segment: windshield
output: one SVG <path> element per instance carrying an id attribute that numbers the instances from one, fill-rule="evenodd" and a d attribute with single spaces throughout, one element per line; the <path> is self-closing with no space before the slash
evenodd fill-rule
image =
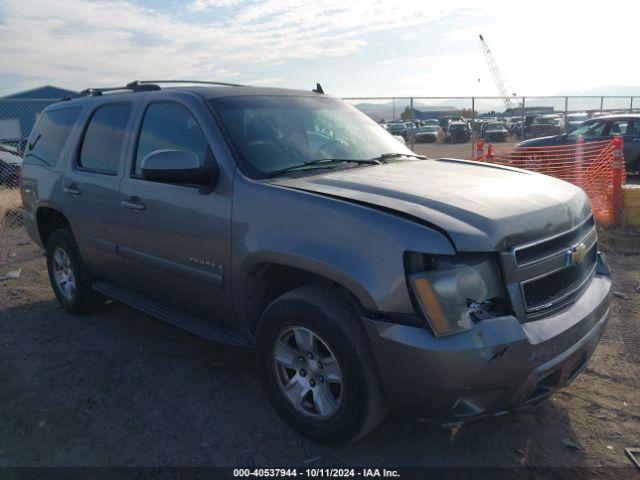
<path id="1" fill-rule="evenodd" d="M 586 115 L 568 115 L 568 121 L 575 122 L 580 122 L 588 120 L 590 118 Z"/>
<path id="2" fill-rule="evenodd" d="M 465 125 L 461 124 L 451 124 L 449 128 L 451 129 L 449 130 L 465 130 L 467 127 Z"/>
<path id="3" fill-rule="evenodd" d="M 244 97 L 223 97 L 209 100 L 221 118 L 225 129 L 250 174 L 263 177 L 280 170 L 323 159 L 362 160 L 374 158 L 386 153 L 413 154 L 408 149 L 375 122 L 355 108 L 340 100 L 327 97 L 293 96 L 248 96 Z"/>
<path id="4" fill-rule="evenodd" d="M 436 128 L 433 126 L 423 126 L 419 128 L 418 132 L 421 133 L 432 133 L 436 132 Z"/>
<path id="5" fill-rule="evenodd" d="M 405 124 L 401 123 L 394 123 L 392 124 L 387 124 L 388 129 L 393 131 L 397 131 L 406 130 L 407 126 Z"/>

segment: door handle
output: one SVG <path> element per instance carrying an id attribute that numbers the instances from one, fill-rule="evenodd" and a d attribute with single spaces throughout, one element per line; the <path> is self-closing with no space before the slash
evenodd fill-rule
<path id="1" fill-rule="evenodd" d="M 121 203 L 123 206 L 127 208 L 133 212 L 136 212 L 145 210 L 146 206 L 142 203 L 138 197 L 134 196 L 127 200 L 122 200 Z"/>
<path id="2" fill-rule="evenodd" d="M 67 187 L 63 187 L 63 191 L 67 194 L 72 197 L 76 197 L 80 195 L 81 195 L 81 191 L 77 186 L 76 184 L 72 184 Z"/>

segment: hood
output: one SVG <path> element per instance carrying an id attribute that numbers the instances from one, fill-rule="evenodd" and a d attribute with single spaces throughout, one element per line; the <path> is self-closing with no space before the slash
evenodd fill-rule
<path id="1" fill-rule="evenodd" d="M 518 143 L 515 147 L 527 147 L 544 146 L 555 145 L 558 141 L 560 135 L 555 135 L 551 136 L 547 136 L 526 140 Z"/>
<path id="2" fill-rule="evenodd" d="M 394 211 L 441 230 L 449 237 L 458 251 L 501 251 L 513 245 L 545 237 L 574 227 L 587 217 L 591 211 L 588 199 L 582 190 L 570 184 L 551 177 L 512 168 L 464 160 L 441 159 L 398 162 L 379 165 L 358 167 L 297 178 L 285 177 L 269 180 L 276 185 L 325 195 L 372 206 L 388 211 Z"/>

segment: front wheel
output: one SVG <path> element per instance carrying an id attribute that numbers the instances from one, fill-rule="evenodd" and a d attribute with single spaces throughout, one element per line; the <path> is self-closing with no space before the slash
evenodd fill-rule
<path id="1" fill-rule="evenodd" d="M 373 430 L 385 418 L 386 410 L 372 353 L 356 310 L 340 292 L 323 287 L 305 286 L 284 294 L 269 305 L 261 317 L 256 336 L 258 365 L 266 392 L 278 414 L 296 431 L 314 440 L 330 443 L 356 440 Z"/>

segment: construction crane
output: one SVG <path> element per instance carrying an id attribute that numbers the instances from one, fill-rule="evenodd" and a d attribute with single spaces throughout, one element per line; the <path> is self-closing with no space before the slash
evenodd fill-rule
<path id="1" fill-rule="evenodd" d="M 512 110 L 513 106 L 511 100 L 492 54 L 487 44 L 482 35 L 479 35 L 481 46 L 485 57 L 492 75 L 501 96 L 503 100 L 507 110 Z"/>

